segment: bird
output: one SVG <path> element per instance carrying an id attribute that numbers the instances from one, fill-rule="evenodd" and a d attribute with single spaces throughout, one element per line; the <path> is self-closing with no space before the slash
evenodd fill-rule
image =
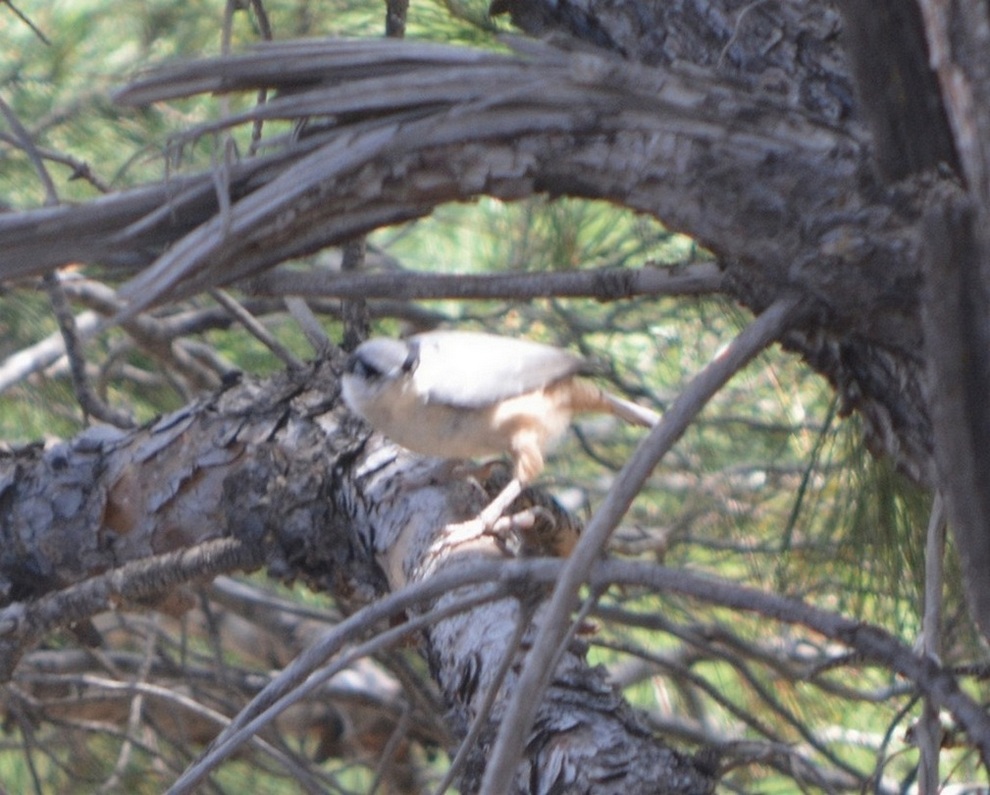
<path id="1" fill-rule="evenodd" d="M 403 339 L 373 338 L 362 342 L 349 357 L 342 380 L 342 395 L 348 407 L 380 433 L 414 453 L 448 459 L 473 459 L 507 455 L 512 461 L 512 479 L 477 517 L 489 531 L 526 487 L 543 471 L 545 450 L 565 433 L 574 415 L 586 413 L 613 414 L 630 423 L 650 428 L 660 420 L 658 413 L 610 393 L 582 376 L 590 371 L 588 360 L 564 349 L 527 340 L 465 330 L 432 330 Z"/>

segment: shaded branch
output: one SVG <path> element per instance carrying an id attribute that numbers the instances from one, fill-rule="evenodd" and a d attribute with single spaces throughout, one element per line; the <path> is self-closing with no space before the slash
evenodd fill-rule
<path id="1" fill-rule="evenodd" d="M 177 586 L 199 578 L 255 567 L 264 560 L 261 549 L 251 550 L 235 539 L 221 539 L 191 548 L 131 562 L 105 573 L 26 603 L 15 603 L 0 609 L 0 677 L 5 681 L 9 679 L 23 651 L 56 629 L 72 626 L 106 610 L 166 594 Z"/>
<path id="2" fill-rule="evenodd" d="M 836 386 L 846 411 L 861 410 L 870 440 L 921 482 L 932 482 L 931 431 L 919 384 L 917 303 L 916 218 L 923 195 L 880 189 L 858 126 L 823 116 L 720 72 L 643 66 L 604 54 L 515 41 L 519 54 L 509 56 L 413 42 L 369 42 L 287 42 L 235 57 L 164 68 L 122 96 L 135 101 L 205 90 L 230 90 L 270 84 L 283 92 L 276 100 L 220 124 L 267 118 L 321 118 L 307 137 L 276 154 L 230 165 L 230 211 L 220 212 L 210 174 L 173 178 L 169 184 L 96 200 L 70 213 L 59 208 L 0 219 L 0 278 L 33 273 L 71 259 L 147 267 L 122 290 L 130 316 L 151 303 L 248 277 L 283 261 L 391 224 L 428 214 L 437 204 L 487 194 L 511 200 L 541 192 L 607 199 L 650 214 L 712 249 L 727 272 L 723 290 L 758 311 L 791 290 L 818 304 L 815 320 L 785 339 Z M 835 79 L 846 79 L 834 62 Z"/>

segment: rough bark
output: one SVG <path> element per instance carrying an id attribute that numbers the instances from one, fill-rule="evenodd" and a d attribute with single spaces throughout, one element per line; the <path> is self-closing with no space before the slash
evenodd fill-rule
<path id="1" fill-rule="evenodd" d="M 14 674 L 20 656 L 43 634 L 111 608 L 160 606 L 178 583 L 138 568 L 151 556 L 194 548 L 208 539 L 231 538 L 246 554 L 211 560 L 185 574 L 194 577 L 264 565 L 272 576 L 300 580 L 355 606 L 385 590 L 428 579 L 448 567 L 477 558 L 505 557 L 505 549 L 493 538 L 473 538 L 454 544 L 462 522 L 474 516 L 490 497 L 474 479 L 452 478 L 449 463 L 419 459 L 367 433 L 339 404 L 339 359 L 263 383 L 244 379 L 216 395 L 133 432 L 93 431 L 69 442 L 10 453 L 2 460 L 0 531 L 5 552 L 0 567 L 6 606 L 0 613 L 0 662 L 7 678 Z M 588 667 L 579 643 L 566 652 L 532 733 L 515 791 L 595 793 L 702 793 L 712 790 L 715 770 L 663 745 L 642 723 L 607 681 L 602 670 Z M 491 686 L 502 686 L 464 774 L 463 787 L 474 789 L 515 673 L 498 682 L 496 676 L 508 649 L 513 657 L 524 654 L 526 643 L 512 645 L 514 629 L 543 596 L 523 589 L 518 596 L 483 605 L 433 624 L 422 641 L 446 703 L 455 735 L 466 730 Z M 474 586 L 464 587 L 421 607 L 423 613 L 471 598 Z M 528 633 L 539 632 L 539 615 Z"/>
<path id="2" fill-rule="evenodd" d="M 583 10 L 571 27 L 598 30 L 648 67 L 600 51 L 520 43 L 520 58 L 406 42 L 280 45 L 226 64 L 216 61 L 165 70 L 121 95 L 132 102 L 211 89 L 231 90 L 266 84 L 293 91 L 257 112 L 256 116 L 332 116 L 333 123 L 282 154 L 231 168 L 231 210 L 190 232 L 217 211 L 210 174 L 103 200 L 80 209 L 56 208 L 0 221 L 6 244 L 0 263 L 2 274 L 24 274 L 74 258 L 143 264 L 171 241 L 182 239 L 125 290 L 135 310 L 147 302 L 247 276 L 275 263 L 380 226 L 428 213 L 436 204 L 486 193 L 509 199 L 540 192 L 603 198 L 649 213 L 713 249 L 726 269 L 725 292 L 758 310 L 786 292 L 796 292 L 817 308 L 818 321 L 792 333 L 786 341 L 835 384 L 848 411 L 861 411 L 872 443 L 920 481 L 933 484 L 931 427 L 923 397 L 918 309 L 920 217 L 926 191 L 915 182 L 888 186 L 878 179 L 864 123 L 854 112 L 853 86 L 840 43 L 841 20 L 834 9 L 818 3 L 709 4 L 703 11 L 691 3 L 566 4 Z"/>

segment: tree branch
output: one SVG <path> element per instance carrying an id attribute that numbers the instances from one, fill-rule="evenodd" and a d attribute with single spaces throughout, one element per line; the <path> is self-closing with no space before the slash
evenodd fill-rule
<path id="1" fill-rule="evenodd" d="M 127 563 L 120 567 L 29 602 L 17 602 L 0 609 L 0 680 L 8 681 L 23 651 L 57 628 L 68 627 L 109 609 L 165 595 L 176 586 L 200 578 L 255 567 L 265 559 L 260 550 L 249 548 L 235 539 L 218 539 L 195 547 Z"/>
<path id="2" fill-rule="evenodd" d="M 531 42 L 514 42 L 520 54 L 514 57 L 415 42 L 282 43 L 240 56 L 163 69 L 122 95 L 129 101 L 272 84 L 283 96 L 221 125 L 264 118 L 317 116 L 331 121 L 279 153 L 230 166 L 231 211 L 219 215 L 210 175 L 172 178 L 169 185 L 97 200 L 69 214 L 60 208 L 0 219 L 0 278 L 32 273 L 70 259 L 146 265 L 167 245 L 171 248 L 122 290 L 131 314 L 158 300 L 217 286 L 382 226 L 424 215 L 440 202 L 466 200 L 483 193 L 509 199 L 545 192 L 607 199 L 653 215 L 712 249 L 726 269 L 725 291 L 759 311 L 790 290 L 820 304 L 813 328 L 796 330 L 785 340 L 835 383 L 846 411 L 860 409 L 871 441 L 919 481 L 932 483 L 931 430 L 920 390 L 917 354 L 922 340 L 917 316 L 918 240 L 913 226 L 922 198 L 910 189 L 890 191 L 877 184 L 859 126 L 843 117 L 812 113 L 798 102 L 812 97 L 815 78 L 793 49 L 774 48 L 770 61 L 786 52 L 809 89 L 780 97 L 768 92 L 760 79 L 743 83 L 713 67 L 687 71 L 658 64 L 651 68 L 585 50 L 570 51 Z M 764 4 L 718 35 L 733 59 L 739 46 L 759 46 L 746 27 L 766 13 L 796 14 L 798 19 L 778 21 L 785 36 L 810 24 L 818 37 L 834 36 L 834 25 L 805 4 Z M 832 87 L 849 78 L 834 59 L 822 65 Z M 836 54 L 833 41 L 811 54 Z"/>
<path id="3" fill-rule="evenodd" d="M 583 533 L 556 585 L 545 615 L 540 636 L 527 656 L 515 691 L 511 697 L 485 774 L 481 795 L 496 795 L 514 775 L 545 689 L 555 673 L 555 658 L 573 627 L 569 619 L 577 599 L 578 590 L 587 580 L 587 575 L 615 527 L 658 462 L 675 443 L 712 396 L 734 375 L 763 350 L 780 337 L 795 320 L 799 301 L 793 298 L 775 304 L 743 331 L 722 354 L 692 380 L 616 477 L 615 483 Z"/>

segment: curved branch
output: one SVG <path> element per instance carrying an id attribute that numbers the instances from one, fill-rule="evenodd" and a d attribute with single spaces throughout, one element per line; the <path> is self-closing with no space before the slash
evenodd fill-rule
<path id="1" fill-rule="evenodd" d="M 568 619 L 577 599 L 579 589 L 614 529 L 653 469 L 680 437 L 697 414 L 723 385 L 758 354 L 781 336 L 796 318 L 798 302 L 792 298 L 775 304 L 736 337 L 728 348 L 693 379 L 619 473 L 612 488 L 586 528 L 570 557 L 548 605 L 543 630 L 528 656 L 519 677 L 518 686 L 509 701 L 482 785 L 482 795 L 493 795 L 501 791 L 505 782 L 512 779 L 544 691 L 554 674 L 555 663 L 563 643 L 573 629 Z"/>
<path id="2" fill-rule="evenodd" d="M 649 67 L 590 51 L 568 51 L 544 44 L 513 42 L 521 54 L 505 55 L 400 41 L 322 42 L 271 44 L 248 54 L 164 71 L 124 97 L 144 100 L 177 92 L 271 84 L 285 96 L 224 124 L 273 114 L 322 120 L 280 153 L 235 164 L 229 170 L 230 198 L 219 203 L 211 174 L 172 179 L 168 184 L 97 200 L 72 211 L 62 207 L 0 218 L 0 278 L 34 273 L 73 259 L 146 266 L 120 293 L 129 303 L 121 319 L 159 301 L 242 279 L 284 261 L 387 225 L 426 215 L 438 204 L 487 194 L 510 200 L 542 192 L 606 199 L 650 214 L 711 248 L 726 269 L 725 291 L 758 311 L 791 290 L 821 307 L 808 329 L 795 330 L 786 341 L 836 384 L 847 410 L 861 409 L 871 438 L 915 478 L 932 483 L 931 432 L 919 381 L 918 236 L 914 223 L 924 198 L 913 185 L 892 191 L 878 184 L 856 122 L 824 120 L 789 98 L 780 101 L 757 82 L 750 86 L 719 70 Z"/>

